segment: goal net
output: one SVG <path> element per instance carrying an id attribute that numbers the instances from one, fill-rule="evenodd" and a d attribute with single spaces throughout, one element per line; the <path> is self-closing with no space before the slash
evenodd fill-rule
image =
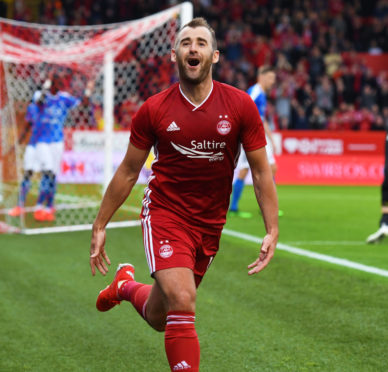
<path id="1" fill-rule="evenodd" d="M 150 96 L 169 86 L 176 78 L 175 68 L 170 61 L 170 51 L 176 34 L 180 27 L 192 18 L 192 4 L 187 2 L 142 19 L 115 24 L 92 26 L 63 26 L 41 25 L 0 19 L 0 230 L 13 231 L 17 230 L 28 234 L 45 232 L 66 231 L 89 228 L 95 217 L 100 203 L 102 194 L 125 153 L 128 144 L 131 119 L 143 102 Z M 47 79 L 54 74 L 59 75 L 63 86 L 61 90 L 72 96 L 80 98 L 82 102 L 68 111 L 64 125 L 64 151 L 62 155 L 60 170 L 57 175 L 57 189 L 55 197 L 55 221 L 37 221 L 34 217 L 34 210 L 38 197 L 41 174 L 37 173 L 32 176 L 30 188 L 25 203 L 25 212 L 17 216 L 10 216 L 9 211 L 18 204 L 20 185 L 23 178 L 23 158 L 29 139 L 28 135 L 24 136 L 27 125 L 26 111 L 36 91 L 41 91 Z M 135 187 L 130 199 L 114 214 L 112 226 L 129 224 L 139 216 L 143 187 Z M 146 183 L 150 171 L 149 160 L 139 176 L 139 183 Z M 89 81 L 94 83 L 87 100 L 82 100 Z"/>

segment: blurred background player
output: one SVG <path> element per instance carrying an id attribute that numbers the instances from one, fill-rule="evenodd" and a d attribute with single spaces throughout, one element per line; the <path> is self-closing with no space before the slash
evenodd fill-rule
<path id="1" fill-rule="evenodd" d="M 247 92 L 256 104 L 265 129 L 267 143 L 266 148 L 267 157 L 272 171 L 273 177 L 275 177 L 277 169 L 276 161 L 274 155 L 276 149 L 271 130 L 267 120 L 266 121 L 267 100 L 266 96 L 272 89 L 276 81 L 276 76 L 275 69 L 270 66 L 263 66 L 258 70 L 257 83 L 250 87 Z M 236 181 L 234 182 L 229 213 L 244 218 L 248 218 L 252 217 L 252 213 L 241 211 L 239 209 L 239 203 L 245 184 L 245 179 L 249 171 L 249 166 L 245 152 L 242 149 L 238 165 L 239 172 Z M 279 215 L 283 215 L 283 212 L 279 210 Z"/>
<path id="2" fill-rule="evenodd" d="M 370 244 L 379 242 L 387 236 L 388 236 L 388 133 L 386 137 L 385 150 L 384 178 L 381 188 L 381 210 L 380 227 L 376 232 L 372 234 L 367 237 L 366 242 Z"/>
<path id="3" fill-rule="evenodd" d="M 60 170 L 60 166 L 64 145 L 64 135 L 63 130 L 65 121 L 70 110 L 77 106 L 82 102 L 87 104 L 93 88 L 93 81 L 88 81 L 83 100 L 73 96 L 66 92 L 62 91 L 64 84 L 63 78 L 58 73 L 54 73 L 50 78 L 45 81 L 43 89 L 35 92 L 32 101 L 27 109 L 26 118 L 28 125 L 27 129 L 32 129 L 32 134 L 24 155 L 24 176 L 20 186 L 18 205 L 9 211 L 9 215 L 14 216 L 18 216 L 25 212 L 25 203 L 27 194 L 31 186 L 31 177 L 34 172 L 41 172 L 41 179 L 39 193 L 34 213 L 34 218 L 38 221 L 55 221 L 54 199 L 56 190 L 56 176 Z"/>

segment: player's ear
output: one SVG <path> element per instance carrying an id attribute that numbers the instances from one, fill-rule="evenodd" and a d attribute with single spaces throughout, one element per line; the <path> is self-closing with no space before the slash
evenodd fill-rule
<path id="1" fill-rule="evenodd" d="M 217 63 L 219 60 L 219 50 L 215 50 L 213 53 L 212 63 Z"/>
<path id="2" fill-rule="evenodd" d="M 176 61 L 176 50 L 173 48 L 171 51 L 171 61 L 175 63 Z"/>

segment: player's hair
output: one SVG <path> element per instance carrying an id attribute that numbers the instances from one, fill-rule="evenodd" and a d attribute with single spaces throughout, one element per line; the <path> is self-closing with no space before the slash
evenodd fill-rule
<path id="1" fill-rule="evenodd" d="M 258 69 L 257 76 L 263 75 L 267 73 L 271 72 L 275 73 L 276 71 L 274 67 L 269 65 L 265 65 L 263 66 L 262 66 Z"/>
<path id="2" fill-rule="evenodd" d="M 192 28 L 203 27 L 207 28 L 210 32 L 212 40 L 212 45 L 213 51 L 218 49 L 217 48 L 217 42 L 215 32 L 214 30 L 209 24 L 203 17 L 196 17 L 182 27 L 177 36 L 174 44 L 174 48 L 177 48 L 179 41 L 179 37 L 181 32 L 184 28 L 188 27 Z"/>

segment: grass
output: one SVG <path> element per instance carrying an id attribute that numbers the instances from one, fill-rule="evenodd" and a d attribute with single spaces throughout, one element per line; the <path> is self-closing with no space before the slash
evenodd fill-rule
<path id="1" fill-rule="evenodd" d="M 279 250 L 268 268 L 256 277 L 248 277 L 246 266 L 256 258 L 258 248 L 256 244 L 224 235 L 221 242 L 221 249 L 198 292 L 196 328 L 201 342 L 201 372 L 280 371 L 387 371 L 388 318 L 386 300 L 388 278 L 366 273 L 295 255 Z M 140 227 L 108 230 L 107 250 L 113 265 L 107 277 L 89 275 L 88 259 L 90 232 L 65 233 L 33 236 L 13 235 L 0 235 L 0 258 L 2 266 L 0 273 L 0 371 L 81 371 L 134 371 L 161 372 L 169 370 L 164 353 L 163 336 L 147 326 L 129 304 L 125 303 L 106 313 L 98 313 L 94 308 L 97 292 L 112 280 L 117 263 L 130 261 L 137 267 L 136 280 L 151 283 L 145 260 Z M 364 243 L 366 236 L 376 230 L 379 217 L 379 189 L 372 187 L 330 187 L 278 186 L 280 205 L 286 214 L 280 219 L 280 242 L 381 268 L 388 269 L 388 242 L 369 246 Z M 251 190 L 243 193 L 242 208 L 258 217 L 247 220 L 229 218 L 226 228 L 262 237 L 264 232 Z"/>

